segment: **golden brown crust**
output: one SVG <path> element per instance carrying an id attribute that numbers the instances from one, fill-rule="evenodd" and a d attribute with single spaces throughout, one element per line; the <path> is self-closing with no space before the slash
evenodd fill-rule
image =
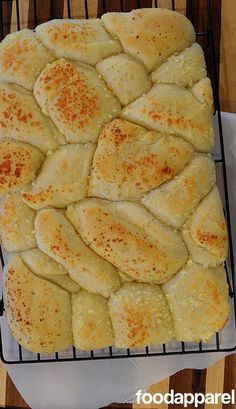
<path id="1" fill-rule="evenodd" d="M 18 190 L 26 185 L 33 180 L 40 165 L 43 159 L 43 154 L 37 149 L 27 144 L 22 143 L 8 140 L 2 140 L 0 143 L 0 196 L 8 192 Z"/>
<path id="2" fill-rule="evenodd" d="M 186 222 L 182 229 L 182 236 L 189 250 L 191 257 L 194 262 L 203 264 L 204 265 L 214 265 L 221 264 L 227 258 L 228 246 L 228 241 L 227 228 L 220 196 L 217 188 L 215 187 L 201 202 L 191 217 Z"/>
<path id="3" fill-rule="evenodd" d="M 174 52 L 183 50 L 193 42 L 195 41 L 195 33 L 190 21 L 186 19 L 183 15 L 164 9 L 148 9 L 133 10 L 129 13 L 107 13 L 102 16 L 102 20 L 107 30 L 119 39 L 126 53 L 131 55 L 138 60 L 142 62 L 149 71 L 155 68 L 170 55 Z"/>
<path id="4" fill-rule="evenodd" d="M 89 199 L 81 201 L 78 205 L 69 206 L 67 215 L 78 231 L 85 242 L 98 254 L 113 264 L 122 271 L 138 281 L 156 284 L 162 283 L 170 279 L 187 260 L 187 253 L 186 248 L 179 234 L 173 230 L 162 225 L 156 220 L 152 220 L 151 215 L 140 205 L 129 202 L 115 203 L 97 199 Z M 146 221 L 141 228 L 139 216 L 140 212 Z"/>
<path id="5" fill-rule="evenodd" d="M 189 142 L 193 144 L 195 150 L 202 152 L 208 152 L 212 149 L 214 141 L 214 136 L 213 132 L 211 111 L 208 105 L 199 101 L 190 90 L 175 84 L 155 84 L 148 93 L 133 102 L 122 110 L 121 114 L 121 118 L 131 121 L 155 131 L 164 132 L 181 136 Z"/>
<path id="6" fill-rule="evenodd" d="M 40 209 L 50 205 L 59 208 L 63 208 L 69 204 L 87 196 L 87 181 L 95 148 L 94 144 L 89 143 L 87 144 L 76 144 L 66 145 L 61 147 L 46 158 L 38 175 L 33 185 L 22 192 L 22 197 L 26 204 L 27 204 L 34 209 Z"/>
<path id="7" fill-rule="evenodd" d="M 224 326 L 228 318 L 230 308 L 228 298 L 228 286 L 226 280 L 226 274 L 224 268 L 220 266 L 213 268 L 205 268 L 199 264 L 192 264 L 179 272 L 173 279 L 163 285 L 163 289 L 167 298 L 170 308 L 174 324 L 175 332 L 175 336 L 177 340 L 191 342 L 202 341 L 206 342 L 218 331 Z"/>
<path id="8" fill-rule="evenodd" d="M 107 301 L 101 296 L 97 294 L 91 294 L 85 291 L 80 291 L 77 295 L 73 295 L 72 300 L 72 327 L 74 343 L 75 347 L 82 350 L 89 350 L 103 348 L 111 346 L 114 342 L 113 337 L 113 332 L 109 315 Z"/>
<path id="9" fill-rule="evenodd" d="M 208 155 L 200 154 L 195 156 L 195 157 L 185 169 L 174 179 L 168 182 L 159 188 L 155 189 L 146 195 L 145 195 L 141 202 L 161 221 L 175 228 L 180 228 L 188 217 L 191 215 L 200 201 L 210 190 L 215 183 L 216 176 L 215 173 L 215 166 L 213 161 Z"/>
<path id="10" fill-rule="evenodd" d="M 116 293 L 112 295 L 109 301 L 109 309 L 115 338 L 114 343 L 116 347 L 123 348 L 129 347 L 134 348 L 150 345 L 157 343 L 163 343 L 171 341 L 174 335 L 173 331 L 172 322 L 169 309 L 160 287 L 146 284 L 132 283 L 125 283 Z"/>
<path id="11" fill-rule="evenodd" d="M 6 269 L 4 299 L 4 305 L 10 328 L 20 345 L 33 352 L 44 352 L 48 353 L 63 350 L 69 347 L 72 343 L 71 324 L 71 306 L 69 294 L 57 286 L 32 274 L 22 261 L 20 256 L 15 255 L 10 260 Z"/>
<path id="12" fill-rule="evenodd" d="M 0 80 L 20 85 L 28 89 L 32 90 L 35 81 L 41 71 L 46 65 L 54 60 L 54 57 L 43 46 L 37 39 L 34 32 L 31 30 L 26 29 L 7 35 L 0 45 Z"/>
<path id="13" fill-rule="evenodd" d="M 83 142 L 92 142 L 96 141 L 102 126 L 111 119 L 118 116 L 120 111 L 120 105 L 118 101 L 107 88 L 94 69 L 88 65 L 63 59 L 60 59 L 46 67 L 35 82 L 34 91 L 35 97 L 45 114 L 49 115 L 62 134 L 64 134 L 70 143 Z"/>
<path id="14" fill-rule="evenodd" d="M 1 202 L 0 209 L 0 234 L 3 245 L 7 252 L 17 252 L 27 250 L 36 247 L 36 243 L 34 231 L 34 225 L 35 211 L 26 205 L 22 200 L 19 194 L 15 193 L 10 193 L 5 196 Z"/>
<path id="15" fill-rule="evenodd" d="M 169 136 L 150 131 L 132 123 L 121 119 L 115 119 L 105 127 L 100 135 L 94 157 L 89 182 L 89 196 L 93 196 L 115 200 L 122 200 L 126 199 L 131 200 L 140 198 L 145 193 L 176 176 L 193 157 L 194 153 L 192 146 L 181 138 Z"/>
<path id="16" fill-rule="evenodd" d="M 36 147 L 45 153 L 51 150 L 55 150 L 57 147 L 65 142 L 64 136 L 60 134 L 52 122 L 42 114 L 38 105 L 32 94 L 32 93 L 17 85 L 1 83 L 0 86 L 0 104 L 1 108 L 0 113 L 0 138 L 9 138 L 28 143 Z"/>
<path id="17" fill-rule="evenodd" d="M 81 287 L 93 293 L 98 293 L 105 297 L 109 297 L 111 293 L 119 287 L 119 277 L 115 267 L 101 258 L 88 247 L 84 243 L 74 229 L 70 222 L 58 211 L 54 209 L 45 209 L 38 212 L 35 222 L 36 239 L 39 249 L 59 263 L 67 270 L 71 278 L 77 282 Z"/>
<path id="18" fill-rule="evenodd" d="M 121 51 L 121 47 L 118 41 L 109 36 L 102 24 L 100 19 L 84 20 L 75 20 L 60 19 L 56 20 L 52 20 L 36 27 L 36 34 L 43 43 L 57 58 L 64 57 L 74 60 L 78 60 L 94 66 L 100 59 Z"/>
<path id="19" fill-rule="evenodd" d="M 22 259 L 24 263 L 33 273 L 50 281 L 56 284 L 61 287 L 65 290 L 71 293 L 77 293 L 80 289 L 79 285 L 73 280 L 69 277 L 68 273 L 63 266 L 42 252 L 37 248 L 31 250 L 25 251 L 21 254 Z"/>

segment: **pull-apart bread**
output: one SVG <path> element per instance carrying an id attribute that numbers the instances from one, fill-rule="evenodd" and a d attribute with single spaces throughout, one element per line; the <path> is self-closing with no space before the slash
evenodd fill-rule
<path id="1" fill-rule="evenodd" d="M 5 270 L 4 287 L 4 305 L 11 332 L 21 345 L 34 352 L 51 352 L 65 349 L 73 345 L 82 350 L 89 350 L 111 346 L 122 348 L 134 348 L 171 341 L 206 342 L 226 324 L 229 313 L 228 286 L 223 265 L 227 255 L 227 229 L 220 195 L 216 186 L 215 165 L 210 153 L 214 143 L 212 120 L 212 88 L 207 75 L 203 51 L 197 43 L 194 30 L 189 20 L 175 11 L 147 8 L 124 13 L 108 13 L 95 20 L 55 20 L 39 25 L 34 31 L 24 30 L 8 35 L 0 45 L 0 233 L 3 246 L 11 255 Z"/>

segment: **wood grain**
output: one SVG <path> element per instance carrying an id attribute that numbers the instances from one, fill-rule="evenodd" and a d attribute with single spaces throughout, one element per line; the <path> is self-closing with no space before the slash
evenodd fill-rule
<path id="1" fill-rule="evenodd" d="M 21 29 L 27 28 L 28 27 L 28 23 L 29 5 L 30 1 L 28 0 L 24 0 L 22 3 L 22 0 L 19 4 L 20 19 Z"/>
<path id="2" fill-rule="evenodd" d="M 1 3 L 1 11 L 3 24 L 0 23 L 0 32 L 1 36 L 0 40 L 10 33 L 11 22 L 12 10 L 12 2 L 5 2 Z"/>
<path id="3" fill-rule="evenodd" d="M 29 408 L 29 407 L 21 396 L 17 390 L 10 377 L 7 374 L 6 383 L 6 390 L 5 403 L 6 407 L 13 407 L 11 406 L 18 408 Z"/>
<path id="4" fill-rule="evenodd" d="M 186 0 L 176 0 L 175 3 L 175 7 L 176 11 L 180 12 L 184 14 L 186 13 Z M 171 9 L 172 7 L 172 2 L 169 0 L 159 0 L 158 3 L 158 7 L 169 8 Z"/>
<path id="5" fill-rule="evenodd" d="M 223 393 L 224 391 L 224 383 L 225 363 L 225 358 L 224 358 L 215 363 L 214 365 L 208 368 L 206 376 L 206 382 L 205 393 Z M 222 409 L 222 403 L 219 403 L 214 405 L 214 409 Z M 205 409 L 209 409 L 209 405 L 206 404 L 204 408 Z"/>
<path id="6" fill-rule="evenodd" d="M 15 0 L 12 4 L 11 19 L 11 21 L 10 32 L 14 32 L 18 30 L 17 19 L 16 4 Z M 21 29 L 21 26 L 18 28 Z"/>
<path id="7" fill-rule="evenodd" d="M 0 360 L 0 407 L 5 405 L 6 385 L 6 379 L 7 375 L 5 367 Z"/>
<path id="8" fill-rule="evenodd" d="M 222 19 L 223 23 L 221 26 L 221 47 L 220 70 L 220 89 L 221 109 L 225 111 L 232 112 L 236 112 L 236 71 L 235 67 L 236 55 L 236 0 L 222 0 Z"/>
<path id="9" fill-rule="evenodd" d="M 234 354 L 234 355 L 226 357 L 225 361 L 224 380 L 224 392 L 227 393 L 231 393 L 232 389 L 236 389 L 236 354 Z M 231 404 L 224 404 L 222 409 L 235 409 L 235 405 Z"/>

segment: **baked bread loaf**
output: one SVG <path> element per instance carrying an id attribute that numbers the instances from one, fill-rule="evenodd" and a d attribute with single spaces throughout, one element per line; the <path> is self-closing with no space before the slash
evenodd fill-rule
<path id="1" fill-rule="evenodd" d="M 195 41 L 194 28 L 185 17 L 173 11 L 155 8 L 135 10 L 129 13 L 108 13 L 95 20 L 53 20 L 37 27 L 35 31 L 25 30 L 9 35 L 0 45 L 0 223 L 0 233 L 3 245 L 8 252 L 13 253 L 5 270 L 4 298 L 6 315 L 12 333 L 20 344 L 34 352 L 50 352 L 62 350 L 73 344 L 80 350 L 90 350 L 114 345 L 120 348 L 134 348 L 176 340 L 194 342 L 207 341 L 226 324 L 229 313 L 228 288 L 223 264 L 227 256 L 227 231 L 221 199 L 216 186 L 215 164 L 210 154 L 214 141 L 212 122 L 212 93 L 210 81 L 207 77 L 203 51 Z"/>

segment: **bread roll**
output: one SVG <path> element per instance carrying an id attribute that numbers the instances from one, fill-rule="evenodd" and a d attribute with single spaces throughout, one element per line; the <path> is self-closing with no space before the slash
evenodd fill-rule
<path id="1" fill-rule="evenodd" d="M 71 293 L 77 293 L 80 289 L 79 285 L 75 281 L 71 279 L 64 267 L 48 256 L 37 248 L 26 251 L 20 254 L 24 263 L 33 273 L 54 283 L 61 287 L 65 290 Z"/>
<path id="2" fill-rule="evenodd" d="M 180 138 L 149 131 L 144 128 L 127 121 L 120 119 L 115 119 L 105 127 L 100 136 L 93 160 L 89 182 L 89 196 L 94 196 L 114 200 L 131 200 L 141 198 L 143 194 L 158 186 L 177 175 L 190 161 L 194 155 L 194 151 L 191 145 L 187 142 Z"/>
<path id="3" fill-rule="evenodd" d="M 71 323 L 71 306 L 70 297 L 68 293 L 52 283 L 36 276 L 30 271 L 22 261 L 21 256 L 15 255 L 10 259 L 5 272 L 4 306 L 11 331 L 21 346 L 35 353 L 49 353 L 66 349 L 72 344 Z"/>
<path id="4" fill-rule="evenodd" d="M 37 39 L 35 33 L 31 30 L 25 29 L 20 31 L 7 35 L 0 44 L 0 81 L 3 81 L 18 84 L 30 90 L 32 90 L 35 81 L 42 70 L 46 65 L 54 60 L 54 58 L 49 52 Z"/>
<path id="5" fill-rule="evenodd" d="M 199 264 L 191 264 L 179 272 L 167 283 L 162 286 L 169 305 L 174 324 L 175 338 L 179 341 L 194 342 L 209 341 L 212 336 L 224 326 L 228 318 L 229 313 L 228 290 L 228 286 L 226 280 L 226 276 L 224 268 L 220 266 L 213 268 L 205 268 Z"/>
<path id="6" fill-rule="evenodd" d="M 124 54 L 117 54 L 119 55 L 112 56 L 98 62 L 96 68 L 100 74 L 101 74 L 108 85 L 119 100 L 122 105 L 126 105 L 149 90 L 152 84 L 144 67 L 137 61 L 131 57 Z"/>
<path id="7" fill-rule="evenodd" d="M 175 134 L 182 137 L 192 144 L 197 151 L 204 152 L 208 152 L 212 149 L 214 141 L 211 115 L 211 111 L 208 105 L 200 102 L 193 94 L 190 90 L 175 84 L 155 84 L 148 93 L 142 96 L 123 109 L 121 115 L 122 118 L 136 123 L 154 131 L 165 132 L 171 134 Z"/>
<path id="8" fill-rule="evenodd" d="M 115 339 L 114 343 L 117 348 L 129 348 L 151 345 L 157 343 L 163 343 L 171 341 L 174 336 L 170 312 L 164 296 L 160 287 L 146 284 L 132 283 L 125 283 L 116 293 L 112 295 L 109 301 L 109 307 Z"/>
<path id="9" fill-rule="evenodd" d="M 159 65 L 168 57 L 173 53 L 184 49 L 196 40 L 194 30 L 189 20 L 181 14 L 169 10 L 161 9 L 156 9 L 146 8 L 148 9 L 133 10 L 129 13 L 108 13 L 102 16 L 102 20 L 106 28 L 111 34 L 119 39 L 126 53 L 129 54 L 144 64 L 148 71 L 151 71 Z"/>
<path id="10" fill-rule="evenodd" d="M 83 288 L 93 293 L 99 293 L 105 297 L 109 297 L 111 293 L 119 287 L 119 277 L 115 267 L 101 258 L 88 247 L 84 243 L 74 229 L 70 222 L 58 211 L 54 209 L 44 209 L 37 214 L 35 222 L 36 239 L 39 249 L 59 263 L 67 270 L 71 278 L 79 284 Z"/>
<path id="11" fill-rule="evenodd" d="M 82 238 L 97 254 L 113 264 L 122 271 L 127 274 L 135 280 L 147 283 L 158 284 L 165 282 L 173 276 L 184 264 L 187 260 L 187 251 L 183 241 L 178 233 L 154 220 L 150 214 L 140 205 L 129 202 L 112 202 L 96 199 L 88 199 L 80 202 L 76 205 L 72 205 L 68 207 L 67 215 L 76 228 Z M 141 213 L 143 225 L 140 225 L 140 215 Z"/>
<path id="12" fill-rule="evenodd" d="M 174 53 L 153 72 L 152 73 L 152 81 L 155 83 L 169 83 L 181 85 L 185 87 L 189 87 L 193 85 L 201 79 L 206 77 L 206 69 L 204 55 L 203 51 L 201 47 L 198 43 L 194 43 L 183 51 L 179 53 Z"/>
<path id="13" fill-rule="evenodd" d="M 73 202 L 85 197 L 87 193 L 87 180 L 90 169 L 92 159 L 95 148 L 94 144 L 88 143 L 90 144 L 80 144 L 66 145 L 61 147 L 46 158 L 39 174 L 34 183 L 28 189 L 23 191 L 22 196 L 23 200 L 31 207 L 34 209 L 40 209 L 47 206 L 54 206 L 58 208 L 62 208 Z"/>
<path id="14" fill-rule="evenodd" d="M 19 194 L 15 193 L 10 193 L 5 196 L 1 202 L 0 209 L 0 234 L 2 242 L 4 247 L 7 252 L 17 252 L 31 249 L 36 247 L 36 243 L 34 231 L 34 227 L 35 211 L 26 205 L 22 200 Z"/>
<path id="15" fill-rule="evenodd" d="M 46 67 L 36 81 L 34 88 L 34 94 L 44 114 L 49 115 L 59 130 L 66 138 L 69 143 L 86 142 L 95 142 L 104 124 L 113 118 L 118 116 L 120 111 L 120 105 L 118 101 L 107 88 L 105 83 L 98 76 L 94 68 L 80 62 L 74 62 L 64 59 L 60 59 Z"/>
<path id="16" fill-rule="evenodd" d="M 72 296 L 72 327 L 74 344 L 78 349 L 85 350 L 89 350 L 103 348 L 113 345 L 113 333 L 110 318 L 108 311 L 107 301 L 101 296 L 97 294 L 91 294 L 85 291 L 82 291 L 77 294 Z"/>
<path id="17" fill-rule="evenodd" d="M 18 141 L 29 143 L 45 153 L 49 151 L 54 150 L 60 145 L 65 142 L 65 138 L 58 131 L 51 120 L 45 117 L 41 112 L 40 108 L 37 103 L 31 92 L 19 86 L 11 84 L 0 83 L 0 103 L 1 107 L 0 116 L 0 139 L 5 138 L 14 139 Z"/>
<path id="18" fill-rule="evenodd" d="M 58 58 L 65 57 L 74 60 L 81 61 L 88 64 L 95 65 L 100 59 L 121 51 L 121 47 L 118 41 L 114 39 L 107 33 L 102 24 L 100 19 L 87 20 L 83 20 L 56 19 L 42 24 L 36 27 L 36 33 L 41 42 Z"/>
<path id="19" fill-rule="evenodd" d="M 0 141 L 0 197 L 8 192 L 15 191 L 19 190 L 25 186 L 34 179 L 41 163 L 44 157 L 42 153 L 37 149 L 27 144 L 22 143 L 9 140 L 4 140 Z"/>
<path id="20" fill-rule="evenodd" d="M 211 110 L 213 110 L 213 94 L 211 84 L 211 82 L 209 78 L 203 78 L 194 85 L 191 90 L 194 95 L 198 98 L 200 102 L 205 103 L 208 105 Z"/>
<path id="21" fill-rule="evenodd" d="M 200 201 L 211 189 L 215 182 L 215 168 L 213 160 L 209 157 L 205 155 L 197 155 L 184 170 L 175 178 L 159 188 L 152 191 L 145 196 L 142 201 L 145 206 L 160 220 L 165 223 L 176 228 L 180 228 L 189 215 L 192 213 Z"/>
<path id="22" fill-rule="evenodd" d="M 228 250 L 228 242 L 227 229 L 221 199 L 217 188 L 215 187 L 201 202 L 193 214 L 184 225 L 182 229 L 182 236 L 189 250 L 192 260 L 197 263 L 200 263 L 206 266 L 221 264 L 226 259 Z"/>

